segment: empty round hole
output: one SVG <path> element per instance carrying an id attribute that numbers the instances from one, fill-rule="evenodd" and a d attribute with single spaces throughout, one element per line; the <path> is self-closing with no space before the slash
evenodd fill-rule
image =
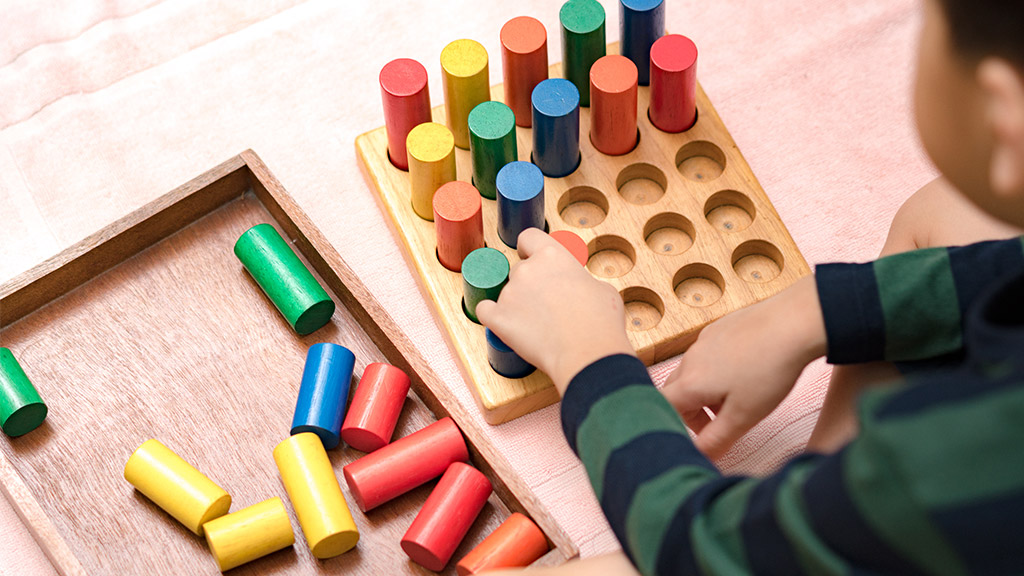
<path id="1" fill-rule="evenodd" d="M 571 226 L 582 228 L 591 228 L 603 222 L 609 210 L 609 203 L 606 197 L 598 190 L 589 186 L 576 186 L 563 193 L 558 202 L 557 209 L 564 222 Z"/>
<path id="2" fill-rule="evenodd" d="M 694 243 L 695 231 L 691 222 L 680 214 L 674 213 L 661 213 L 649 219 L 644 228 L 644 235 L 647 246 L 654 252 L 661 255 L 678 255 L 687 251 Z"/>
<path id="3" fill-rule="evenodd" d="M 664 315 L 664 305 L 660 297 L 653 291 L 644 287 L 631 287 L 624 290 L 621 294 L 624 302 L 627 330 L 637 332 L 649 330 L 657 326 L 660 322 Z"/>
<path id="4" fill-rule="evenodd" d="M 752 240 L 744 243 L 737 247 L 732 256 L 733 267 L 737 275 L 745 281 L 753 283 L 764 283 L 772 281 L 780 275 L 784 265 L 784 259 L 782 253 L 773 245 L 763 240 Z"/>
<path id="5" fill-rule="evenodd" d="M 707 221 L 717 230 L 723 232 L 736 232 L 746 229 L 753 221 L 756 215 L 756 211 L 752 201 L 745 195 L 737 191 L 727 190 L 716 193 L 706 202 L 704 210 Z"/>
<path id="6" fill-rule="evenodd" d="M 699 263 L 686 265 L 676 273 L 673 280 L 674 291 L 678 299 L 685 304 L 694 307 L 706 307 L 718 301 L 724 293 L 725 282 L 720 272 L 710 265 Z"/>
<path id="7" fill-rule="evenodd" d="M 622 237 L 607 235 L 595 238 L 589 243 L 588 248 L 591 255 L 587 263 L 587 267 L 594 276 L 606 278 L 618 278 L 629 272 L 635 263 L 636 257 L 635 250 L 631 244 Z"/>
<path id="8" fill-rule="evenodd" d="M 677 152 L 675 162 L 680 174 L 693 181 L 700 182 L 708 182 L 718 178 L 724 172 L 726 165 L 726 159 L 724 154 L 718 146 L 710 142 L 704 141 L 695 141 L 685 145 Z"/>
<path id="9" fill-rule="evenodd" d="M 652 164 L 644 163 L 638 163 L 628 166 L 619 173 L 616 182 L 617 189 L 622 197 L 629 203 L 639 205 L 651 204 L 661 199 L 664 195 L 668 185 L 667 178 L 662 170 Z"/>

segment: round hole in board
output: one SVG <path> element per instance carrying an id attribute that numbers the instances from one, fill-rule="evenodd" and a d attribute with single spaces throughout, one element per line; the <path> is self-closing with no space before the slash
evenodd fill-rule
<path id="1" fill-rule="evenodd" d="M 717 230 L 724 233 L 738 232 L 750 226 L 756 216 L 756 210 L 753 203 L 748 196 L 734 190 L 724 190 L 713 195 L 705 204 L 704 211 L 707 221 Z"/>
<path id="2" fill-rule="evenodd" d="M 726 168 L 726 159 L 724 154 L 718 146 L 710 142 L 704 141 L 695 141 L 682 146 L 676 155 L 675 161 L 678 171 L 687 179 L 697 182 L 709 182 L 719 178 Z"/>
<path id="3" fill-rule="evenodd" d="M 700 263 L 686 265 L 676 273 L 673 280 L 674 291 L 678 299 L 685 304 L 692 307 L 707 307 L 718 301 L 724 293 L 725 282 L 720 272 L 712 266 Z"/>
<path id="4" fill-rule="evenodd" d="M 644 228 L 644 237 L 647 245 L 655 254 L 670 256 L 682 254 L 688 250 L 694 244 L 695 230 L 691 222 L 683 216 L 677 213 L 661 213 L 649 219 Z"/>
<path id="5" fill-rule="evenodd" d="M 634 266 L 636 259 L 635 249 L 629 242 L 619 236 L 605 235 L 592 239 L 588 245 L 590 256 L 587 263 L 587 268 L 593 275 L 603 278 L 618 278 L 629 272 Z"/>
<path id="6" fill-rule="evenodd" d="M 624 304 L 627 330 L 637 332 L 647 331 L 656 327 L 664 316 L 664 305 L 660 297 L 653 291 L 644 287 L 629 287 L 621 292 Z"/>
<path id="7" fill-rule="evenodd" d="M 621 170 L 617 178 L 616 185 L 618 190 L 623 199 L 632 204 L 639 205 L 653 204 L 662 198 L 667 190 L 668 184 L 667 178 L 662 170 L 650 163 L 634 163 Z"/>
<path id="8" fill-rule="evenodd" d="M 557 209 L 563 221 L 570 226 L 581 228 L 591 228 L 603 222 L 609 212 L 609 203 L 605 195 L 595 188 L 588 186 L 576 186 L 563 193 L 558 202 Z"/>
<path id="9" fill-rule="evenodd" d="M 749 283 L 767 283 L 778 277 L 784 268 L 784 258 L 780 250 L 770 243 L 762 240 L 752 240 L 742 244 L 733 252 L 732 261 L 734 270 L 738 277 Z"/>

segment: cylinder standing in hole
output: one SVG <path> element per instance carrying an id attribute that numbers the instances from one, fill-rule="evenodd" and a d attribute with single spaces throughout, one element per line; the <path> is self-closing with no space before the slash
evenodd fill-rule
<path id="1" fill-rule="evenodd" d="M 388 157 L 393 165 L 402 170 L 408 170 L 408 163 L 406 151 L 406 139 L 409 132 L 417 125 L 431 121 L 431 111 L 427 71 L 420 63 L 413 59 L 401 58 L 392 61 L 385 65 L 380 72 L 379 79 L 388 144 Z"/>

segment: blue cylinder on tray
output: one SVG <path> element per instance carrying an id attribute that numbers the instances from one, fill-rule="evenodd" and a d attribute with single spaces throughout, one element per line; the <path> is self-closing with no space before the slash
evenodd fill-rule
<path id="1" fill-rule="evenodd" d="M 331 449 L 339 445 L 341 428 L 344 418 L 354 366 L 355 358 L 353 353 L 345 347 L 329 343 L 319 343 L 310 347 L 308 351 L 291 429 L 291 435 L 307 432 L 315 433 L 320 437 L 325 449 Z"/>
<path id="2" fill-rule="evenodd" d="M 650 56 L 651 48 L 655 41 L 665 34 L 665 5 L 663 0 L 620 0 L 620 53 L 636 65 L 638 72 L 638 84 L 644 86 L 650 85 Z"/>
<path id="3" fill-rule="evenodd" d="M 572 82 L 557 77 L 541 81 L 534 89 L 531 96 L 533 133 L 533 147 L 532 160 L 541 170 L 545 176 L 556 178 L 570 175 L 580 164 L 580 92 Z"/>
<path id="4" fill-rule="evenodd" d="M 501 340 L 489 329 L 485 329 L 485 334 L 488 352 L 488 361 L 494 371 L 500 375 L 509 378 L 523 378 L 534 372 L 536 368 L 523 359 Z"/>
<path id="5" fill-rule="evenodd" d="M 508 247 L 516 248 L 519 234 L 527 228 L 533 227 L 545 230 L 544 201 L 544 176 L 536 165 L 528 162 L 516 161 L 507 164 L 499 171 L 496 179 L 498 230 L 499 237 Z"/>

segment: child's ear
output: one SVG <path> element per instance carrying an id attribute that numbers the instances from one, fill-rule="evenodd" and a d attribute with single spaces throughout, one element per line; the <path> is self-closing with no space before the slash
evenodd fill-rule
<path id="1" fill-rule="evenodd" d="M 986 104 L 986 118 L 993 141 L 989 180 L 992 191 L 1001 196 L 1024 196 L 1024 76 L 1020 70 L 1008 61 L 998 58 L 987 58 L 978 66 L 978 82 L 984 93 Z"/>

